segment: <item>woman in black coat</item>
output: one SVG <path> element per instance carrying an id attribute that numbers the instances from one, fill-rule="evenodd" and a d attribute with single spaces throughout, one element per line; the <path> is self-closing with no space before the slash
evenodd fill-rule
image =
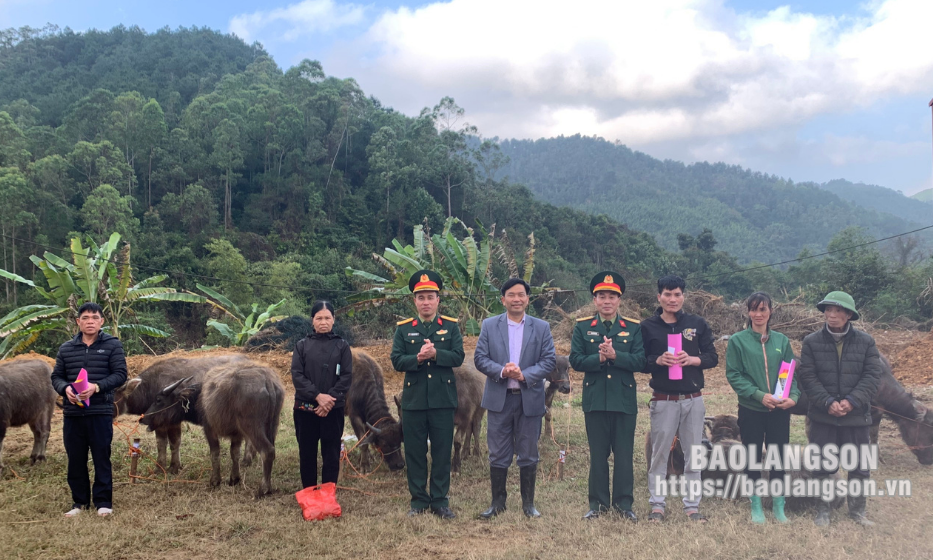
<path id="1" fill-rule="evenodd" d="M 347 393 L 351 385 L 352 363 L 352 353 L 348 343 L 332 332 L 335 317 L 334 308 L 330 302 L 318 301 L 313 306 L 311 312 L 312 333 L 297 343 L 293 353 L 291 370 L 293 383 L 295 387 L 294 424 L 299 448 L 300 470 L 303 488 L 317 485 L 317 448 L 320 441 L 322 460 L 322 483 L 337 482 L 339 472 L 340 450 L 344 426 L 344 409 Z"/>

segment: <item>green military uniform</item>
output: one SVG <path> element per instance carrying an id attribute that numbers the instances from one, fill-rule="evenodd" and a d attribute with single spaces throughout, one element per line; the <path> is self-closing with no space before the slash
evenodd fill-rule
<path id="1" fill-rule="evenodd" d="M 589 499 L 590 510 L 595 512 L 608 511 L 610 507 L 620 512 L 632 510 L 633 500 L 633 450 L 637 410 L 635 373 L 645 366 L 645 356 L 640 326 L 637 320 L 617 316 L 606 322 L 598 315 L 577 320 L 572 337 L 570 364 L 575 370 L 584 372 L 582 405 L 590 450 Z M 606 290 L 621 294 L 624 290 L 624 279 L 610 271 L 598 274 L 591 284 L 591 292 Z M 604 342 L 604 337 L 609 338 L 616 353 L 615 360 L 600 362 L 599 345 Z M 615 455 L 612 496 L 610 501 L 608 459 L 610 452 Z"/>
<path id="2" fill-rule="evenodd" d="M 451 456 L 454 428 L 454 413 L 457 406 L 457 391 L 453 368 L 462 365 L 464 358 L 463 343 L 457 320 L 446 316 L 438 315 L 428 322 L 416 317 L 399 322 L 394 338 L 391 359 L 394 369 L 405 373 L 402 397 L 402 425 L 412 510 L 448 508 Z M 443 286 L 440 277 L 431 271 L 421 271 L 413 276 L 409 286 L 413 293 L 430 289 L 439 291 Z M 434 359 L 419 363 L 417 356 L 428 339 L 433 342 L 437 354 Z M 428 475 L 428 439 L 430 439 L 432 464 L 429 494 L 427 489 Z M 419 288 L 419 284 L 428 284 L 428 288 Z M 427 276 L 428 282 L 421 282 Z"/>

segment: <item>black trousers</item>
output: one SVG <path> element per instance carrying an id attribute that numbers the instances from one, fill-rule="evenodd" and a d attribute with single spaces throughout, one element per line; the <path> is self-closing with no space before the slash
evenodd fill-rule
<path id="1" fill-rule="evenodd" d="M 810 421 L 809 442 L 822 447 L 832 443 L 841 446 L 847 444 L 855 444 L 860 450 L 860 446 L 870 444 L 870 426 L 837 426 Z M 868 479 L 871 472 L 867 469 L 857 469 L 848 472 L 848 479 Z M 836 472 L 838 468 L 832 471 L 816 471 L 817 476 L 826 477 Z M 861 452 L 856 458 L 861 463 Z"/>
<path id="2" fill-rule="evenodd" d="M 344 408 L 335 408 L 323 418 L 310 411 L 294 409 L 294 422 L 299 451 L 300 473 L 303 488 L 317 486 L 317 467 L 318 443 L 320 442 L 322 461 L 322 470 L 321 475 L 322 483 L 337 482 L 339 473 L 340 449 L 344 426 Z"/>
<path id="3" fill-rule="evenodd" d="M 68 457 L 67 480 L 72 494 L 73 508 L 88 508 L 92 501 L 97 508 L 112 508 L 112 496 L 113 484 L 112 480 L 111 447 L 113 432 L 113 419 L 112 415 L 63 416 L 63 442 Z M 95 473 L 92 496 L 88 468 L 88 452 L 90 448 Z"/>
<path id="4" fill-rule="evenodd" d="M 790 420 L 790 414 L 789 410 L 774 409 L 770 411 L 757 411 L 739 405 L 738 410 L 738 423 L 742 442 L 744 446 L 755 445 L 756 453 L 761 454 L 763 447 L 763 443 L 768 446 L 777 446 L 782 465 L 784 460 L 784 445 L 789 444 Z M 770 474 L 770 479 L 782 479 L 786 472 L 782 469 L 771 469 Z M 749 480 L 759 480 L 760 472 L 746 468 L 746 474 Z"/>

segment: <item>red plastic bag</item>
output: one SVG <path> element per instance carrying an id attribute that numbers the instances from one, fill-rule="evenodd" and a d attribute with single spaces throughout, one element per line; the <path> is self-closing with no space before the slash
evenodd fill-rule
<path id="1" fill-rule="evenodd" d="M 305 520 L 321 520 L 331 517 L 339 518 L 343 510 L 336 500 L 336 484 L 331 482 L 320 485 L 306 488 L 300 491 L 296 492 L 295 496 L 302 509 L 303 516 Z"/>

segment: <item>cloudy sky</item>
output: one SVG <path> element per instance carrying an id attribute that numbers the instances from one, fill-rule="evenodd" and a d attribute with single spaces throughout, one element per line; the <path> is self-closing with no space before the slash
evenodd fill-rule
<path id="1" fill-rule="evenodd" d="M 328 75 L 355 78 L 368 94 L 410 115 L 448 95 L 453 96 L 485 137 L 534 138 L 573 134 L 598 135 L 658 157 L 687 161 L 725 161 L 800 181 L 841 178 L 886 186 L 911 194 L 933 184 L 930 99 L 933 95 L 933 3 L 929 0 L 870 0 L 861 4 L 838 0 L 804 0 L 787 4 L 776 0 L 533 0 L 454 0 L 446 2 L 307 0 L 144 1 L 138 0 L 0 0 L 0 27 L 54 24 L 76 30 L 105 29 L 121 23 L 152 31 L 165 26 L 206 26 L 262 43 L 284 69 L 306 58 L 321 60 Z"/>

